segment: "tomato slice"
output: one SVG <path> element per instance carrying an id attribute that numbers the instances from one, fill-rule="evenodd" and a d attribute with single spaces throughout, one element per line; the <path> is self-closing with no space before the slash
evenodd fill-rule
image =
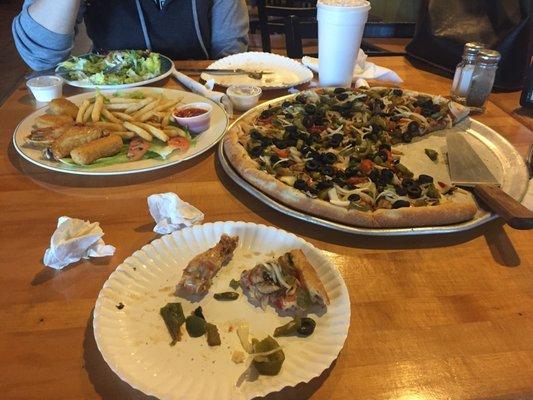
<path id="1" fill-rule="evenodd" d="M 279 157 L 282 158 L 286 158 L 288 157 L 290 153 L 289 150 L 284 149 L 280 149 L 274 148 L 274 150 Z"/>
<path id="2" fill-rule="evenodd" d="M 369 159 L 365 159 L 361 161 L 360 166 L 360 170 L 367 175 L 372 171 L 374 163 Z"/>
<path id="3" fill-rule="evenodd" d="M 188 139 L 180 136 L 169 139 L 168 144 L 171 147 L 177 150 L 182 153 L 186 152 L 189 148 L 190 147 L 190 143 Z"/>
<path id="4" fill-rule="evenodd" d="M 150 147 L 150 143 L 140 138 L 133 138 L 130 142 L 127 154 L 127 158 L 132 161 L 136 161 L 142 159 Z"/>

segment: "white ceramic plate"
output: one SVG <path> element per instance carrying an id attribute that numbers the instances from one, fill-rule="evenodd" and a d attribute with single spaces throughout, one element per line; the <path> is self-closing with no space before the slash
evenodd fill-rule
<path id="1" fill-rule="evenodd" d="M 24 119 L 17 127 L 14 134 L 13 142 L 20 155 L 32 163 L 51 170 L 73 174 L 84 175 L 116 175 L 136 173 L 154 170 L 176 164 L 202 154 L 218 142 L 226 131 L 228 124 L 228 117 L 224 110 L 216 103 L 199 95 L 183 91 L 161 88 L 138 88 L 121 90 L 125 92 L 134 91 L 141 91 L 148 94 L 161 94 L 170 99 L 181 98 L 183 104 L 198 102 L 207 102 L 212 105 L 211 124 L 210 128 L 197 136 L 197 142 L 195 146 L 191 146 L 186 153 L 173 152 L 166 160 L 148 159 L 102 167 L 76 167 L 53 161 L 46 160 L 42 156 L 42 150 L 25 144 L 25 139 L 31 132 L 35 118 L 46 113 L 47 106 L 37 110 Z M 79 106 L 86 99 L 94 97 L 94 92 L 89 92 L 67 98 Z M 112 94 L 116 91 L 102 91 L 103 94 Z"/>
<path id="2" fill-rule="evenodd" d="M 94 311 L 94 332 L 97 344 L 105 360 L 118 376 L 135 388 L 162 399 L 215 400 L 251 399 L 311 380 L 328 368 L 338 355 L 347 336 L 350 319 L 350 302 L 348 292 L 341 275 L 331 262 L 315 247 L 294 235 L 272 227 L 242 222 L 217 222 L 187 228 L 154 241 L 129 257 L 112 273 L 99 294 Z M 276 327 L 290 321 L 290 317 L 281 317 L 269 306 L 266 311 L 254 306 L 241 294 L 238 300 L 231 302 L 220 302 L 213 299 L 212 293 L 231 290 L 228 285 L 232 278 L 239 278 L 241 271 L 273 256 L 278 256 L 293 248 L 301 248 L 316 269 L 327 291 L 331 301 L 326 313 L 319 316 L 312 314 L 317 324 L 314 334 L 307 338 L 291 337 L 277 339 L 287 356 L 280 373 L 275 377 L 261 376 L 255 381 L 246 380 L 237 386 L 240 377 L 247 368 L 249 360 L 242 364 L 235 364 L 231 360 L 233 349 L 242 350 L 235 330 L 228 332 L 229 325 L 247 322 L 252 336 L 261 339 L 272 333 Z M 173 295 L 183 269 L 194 256 L 215 245 L 219 240 L 222 233 L 239 236 L 239 244 L 231 262 L 220 270 L 208 294 L 199 302 L 194 304 Z M 181 302 L 186 316 L 201 305 L 206 319 L 218 325 L 222 346 L 208 347 L 205 337 L 190 338 L 184 329 L 183 340 L 171 348 L 170 337 L 158 310 L 169 302 Z M 125 306 L 120 310 L 116 307 L 121 301 Z"/>
<path id="3" fill-rule="evenodd" d="M 157 76 L 153 78 L 137 82 L 124 84 L 110 85 L 97 85 L 81 81 L 68 80 L 61 74 L 57 74 L 63 78 L 64 82 L 71 86 L 86 89 L 113 90 L 122 90 L 124 89 L 142 86 L 146 86 L 166 78 L 171 74 L 174 67 L 173 61 L 164 55 L 160 54 L 161 64 L 161 73 Z M 56 72 L 59 72 L 60 68 L 56 68 Z M 82 55 L 81 58 L 88 55 Z"/>
<path id="4" fill-rule="evenodd" d="M 313 78 L 313 73 L 306 67 L 302 64 L 294 60 L 277 54 L 258 52 L 246 52 L 228 56 L 213 63 L 207 68 L 220 69 L 242 69 L 254 71 L 270 71 L 274 73 L 270 74 L 264 74 L 260 80 L 251 78 L 246 75 L 225 75 L 202 73 L 201 78 L 205 80 L 213 79 L 219 85 L 227 87 L 236 84 L 243 84 L 259 86 L 264 89 L 275 89 L 288 88 L 308 82 Z"/>

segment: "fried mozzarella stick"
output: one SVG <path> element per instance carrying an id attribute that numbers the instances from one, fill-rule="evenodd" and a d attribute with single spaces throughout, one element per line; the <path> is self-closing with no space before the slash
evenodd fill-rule
<path id="1" fill-rule="evenodd" d="M 72 159 L 76 164 L 83 165 L 87 165 L 92 163 L 96 160 L 103 157 L 108 157 L 117 154 L 121 149 L 123 144 L 122 139 L 120 136 L 112 134 L 112 135 L 95 140 L 72 150 L 70 154 Z"/>
<path id="2" fill-rule="evenodd" d="M 178 285 L 178 289 L 182 289 L 191 294 L 205 294 L 209 289 L 212 283 L 212 280 L 219 270 L 230 261 L 237 246 L 239 238 L 230 236 L 223 234 L 217 244 L 212 248 L 202 253 L 197 255 L 190 261 L 185 269 Z"/>
<path id="3" fill-rule="evenodd" d="M 54 157 L 56 160 L 68 156 L 72 150 L 76 148 L 92 141 L 98 139 L 104 135 L 104 131 L 100 128 L 96 127 L 78 126 L 74 126 L 70 128 L 53 142 L 50 148 Z"/>

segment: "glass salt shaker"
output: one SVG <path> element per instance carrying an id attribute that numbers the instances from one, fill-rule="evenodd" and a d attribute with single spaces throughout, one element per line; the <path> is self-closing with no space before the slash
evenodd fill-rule
<path id="1" fill-rule="evenodd" d="M 483 112 L 485 109 L 485 104 L 492 90 L 496 72 L 501 55 L 498 51 L 486 49 L 479 52 L 473 74 L 472 75 L 472 79 L 466 100 L 466 104 L 473 112 Z"/>
<path id="2" fill-rule="evenodd" d="M 484 44 L 479 42 L 470 42 L 465 44 L 462 60 L 457 66 L 456 68 L 452 85 L 451 96 L 453 100 L 462 104 L 466 103 L 466 98 L 470 85 L 478 53 L 484 48 Z"/>

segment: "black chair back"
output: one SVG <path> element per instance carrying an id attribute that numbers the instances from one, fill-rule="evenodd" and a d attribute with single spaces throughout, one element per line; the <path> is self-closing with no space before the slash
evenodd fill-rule
<path id="1" fill-rule="evenodd" d="M 301 57 L 302 49 L 302 39 L 307 38 L 317 38 L 316 9 L 316 1 L 304 0 L 257 0 L 259 22 L 259 26 L 261 31 L 262 47 L 264 52 L 271 52 L 271 46 L 270 35 L 274 33 L 284 33 L 287 52 L 287 55 L 294 58 Z"/>

